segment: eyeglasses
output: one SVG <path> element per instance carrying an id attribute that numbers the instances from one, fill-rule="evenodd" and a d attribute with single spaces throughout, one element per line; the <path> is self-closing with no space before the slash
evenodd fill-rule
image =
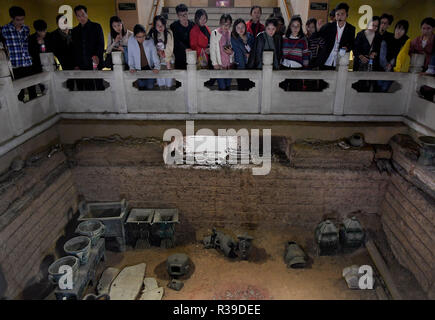
<path id="1" fill-rule="evenodd" d="M 188 17 L 188 13 L 183 13 L 185 14 L 178 14 L 179 17 L 183 17 L 184 18 Z"/>

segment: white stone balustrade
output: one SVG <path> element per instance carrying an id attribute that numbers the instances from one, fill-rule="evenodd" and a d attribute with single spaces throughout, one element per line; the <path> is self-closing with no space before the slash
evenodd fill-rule
<path id="1" fill-rule="evenodd" d="M 0 55 L 0 155 L 56 123 L 59 119 L 164 120 L 206 119 L 213 120 L 264 120 L 360 122 L 385 121 L 404 122 L 421 133 L 435 135 L 435 103 L 419 98 L 417 91 L 423 84 L 435 88 L 435 78 L 420 74 L 424 60 L 418 56 L 411 57 L 411 73 L 355 72 L 348 72 L 349 54 L 341 58 L 336 71 L 276 71 L 272 70 L 273 52 L 264 52 L 263 70 L 198 70 L 196 63 L 196 51 L 187 50 L 187 70 L 166 70 L 156 74 L 150 71 L 141 71 L 133 73 L 124 70 L 122 52 L 112 52 L 113 71 L 56 71 L 53 54 L 49 53 L 41 54 L 44 73 L 13 81 L 9 73 L 8 62 L 4 55 Z M 223 91 L 211 90 L 203 83 L 212 78 L 249 78 L 256 86 L 248 91 Z M 312 79 L 322 80 L 328 83 L 328 88 L 320 92 L 286 92 L 278 86 L 285 79 Z M 360 80 L 395 80 L 402 88 L 392 93 L 368 93 L 358 92 L 352 88 L 352 84 Z M 133 87 L 133 82 L 141 78 L 173 78 L 181 83 L 181 87 L 170 91 L 140 91 Z M 102 79 L 110 85 L 105 91 L 70 91 L 66 86 L 67 79 L 94 79 Z M 19 101 L 17 97 L 21 89 L 43 82 L 47 89 L 46 94 L 26 103 Z"/>

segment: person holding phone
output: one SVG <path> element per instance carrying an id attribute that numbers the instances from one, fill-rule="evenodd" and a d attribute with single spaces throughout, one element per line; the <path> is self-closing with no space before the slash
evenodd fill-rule
<path id="1" fill-rule="evenodd" d="M 210 40 L 210 56 L 213 67 L 216 70 L 227 70 L 232 68 L 234 61 L 234 51 L 232 50 L 231 39 L 231 33 L 232 19 L 231 15 L 227 14 L 223 14 L 220 19 L 220 27 L 212 32 Z M 232 79 L 217 79 L 218 85 L 219 90 L 223 91 L 230 90 Z"/>
<path id="2" fill-rule="evenodd" d="M 255 38 L 251 34 L 247 32 L 246 24 L 244 20 L 239 18 L 234 22 L 232 36 L 231 40 L 232 48 L 234 52 L 234 58 L 237 69 L 242 70 L 247 68 L 249 57 L 254 46 Z M 238 87 L 238 91 L 248 91 L 250 87 L 250 83 L 249 79 L 237 79 Z"/>
<path id="3" fill-rule="evenodd" d="M 108 42 L 107 40 L 108 46 L 105 52 L 109 55 L 114 51 L 118 51 L 123 52 L 124 56 L 125 63 L 128 64 L 128 42 L 129 38 L 133 36 L 133 32 L 126 29 L 121 19 L 117 16 L 110 17 L 110 32 L 108 36 Z M 110 59 L 108 56 L 107 59 L 108 63 L 106 63 L 106 67 L 112 68 L 112 60 L 110 55 Z"/>

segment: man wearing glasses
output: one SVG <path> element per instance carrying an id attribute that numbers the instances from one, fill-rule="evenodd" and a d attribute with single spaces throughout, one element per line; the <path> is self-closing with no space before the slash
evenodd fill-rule
<path id="1" fill-rule="evenodd" d="M 176 13 L 179 19 L 171 24 L 170 29 L 172 30 L 174 38 L 175 69 L 186 69 L 187 62 L 186 53 L 186 49 L 190 49 L 190 32 L 194 25 L 192 21 L 188 19 L 188 7 L 184 4 L 179 4 L 176 8 Z"/>

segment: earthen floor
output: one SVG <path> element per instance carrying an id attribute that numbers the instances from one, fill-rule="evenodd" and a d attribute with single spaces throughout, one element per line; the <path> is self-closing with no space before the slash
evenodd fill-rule
<path id="1" fill-rule="evenodd" d="M 171 249 L 161 249 L 154 246 L 150 249 L 136 250 L 130 247 L 123 253 L 107 251 L 106 267 L 110 266 L 119 268 L 144 262 L 147 264 L 146 271 L 146 277 L 155 277 L 159 285 L 165 287 L 164 300 L 190 299 L 194 300 L 201 299 L 209 300 L 266 299 L 378 299 L 374 290 L 350 290 L 342 276 L 343 268 L 355 264 L 359 265 L 368 264 L 373 265 L 369 255 L 364 248 L 350 254 L 317 257 L 314 250 L 313 235 L 305 230 L 300 230 L 293 228 L 282 228 L 278 230 L 250 230 L 249 234 L 255 238 L 254 245 L 250 261 L 232 261 L 219 252 L 213 249 L 204 249 L 200 239 L 211 231 L 209 230 L 200 230 L 196 232 L 197 241 L 191 241 Z M 192 261 L 195 269 L 190 278 L 184 281 L 184 288 L 179 292 L 166 288 L 169 278 L 165 270 L 165 262 L 168 256 L 177 252 L 188 254 Z M 288 269 L 283 260 L 285 241 L 297 241 L 308 254 L 311 261 L 306 269 Z M 219 229 L 235 236 L 239 230 L 232 231 Z M 99 273 L 105 268 L 100 267 Z"/>

